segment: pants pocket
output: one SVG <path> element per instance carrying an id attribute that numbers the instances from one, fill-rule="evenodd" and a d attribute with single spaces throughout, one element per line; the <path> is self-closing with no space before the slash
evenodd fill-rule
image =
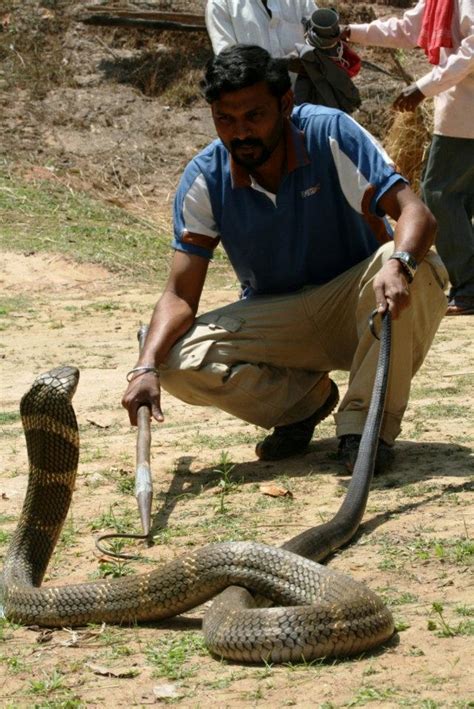
<path id="1" fill-rule="evenodd" d="M 196 370 L 200 369 L 211 347 L 216 343 L 239 331 L 243 326 L 245 320 L 220 313 L 212 312 L 201 315 L 197 318 L 193 326 L 172 348 L 164 364 L 162 369 Z"/>

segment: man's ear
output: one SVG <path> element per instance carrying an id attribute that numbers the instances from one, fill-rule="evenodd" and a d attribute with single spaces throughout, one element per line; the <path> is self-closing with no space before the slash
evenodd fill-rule
<path id="1" fill-rule="evenodd" d="M 281 97 L 281 107 L 284 117 L 288 118 L 290 115 L 294 105 L 294 94 L 291 88 Z"/>

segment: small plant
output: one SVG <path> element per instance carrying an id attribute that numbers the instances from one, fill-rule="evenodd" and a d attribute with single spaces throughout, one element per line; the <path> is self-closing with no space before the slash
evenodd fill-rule
<path id="1" fill-rule="evenodd" d="M 6 544 L 10 540 L 11 534 L 3 530 L 0 530 L 0 545 Z"/>
<path id="2" fill-rule="evenodd" d="M 128 509 L 123 510 L 120 517 L 116 516 L 113 507 L 117 505 L 110 505 L 108 512 L 102 514 L 90 523 L 91 530 L 94 531 L 111 528 L 119 534 L 134 531 L 130 529 L 132 525 L 132 517 L 136 516 Z"/>
<path id="3" fill-rule="evenodd" d="M 225 495 L 234 490 L 237 486 L 237 484 L 231 480 L 230 475 L 235 466 L 236 465 L 231 462 L 228 451 L 222 451 L 218 465 L 220 466 L 212 471 L 217 473 L 221 476 L 218 482 L 219 494 L 219 514 L 225 514 L 227 510 L 225 504 Z"/>
<path id="4" fill-rule="evenodd" d="M 99 563 L 99 568 L 93 575 L 94 578 L 118 578 L 129 575 L 134 573 L 128 562 L 119 560 L 117 561 L 104 561 Z"/>
<path id="5" fill-rule="evenodd" d="M 169 679 L 178 680 L 195 675 L 198 670 L 198 666 L 193 664 L 189 665 L 189 660 L 195 655 L 203 655 L 207 654 L 202 635 L 197 633 L 180 634 L 176 637 L 165 639 L 162 643 L 148 647 L 146 651 L 147 660 L 154 668 L 154 675 L 160 677 L 164 676 Z"/>
<path id="6" fill-rule="evenodd" d="M 4 642 L 11 639 L 13 636 L 9 631 L 17 630 L 21 626 L 15 624 L 8 620 L 4 617 L 0 616 L 0 642 Z"/>
<path id="7" fill-rule="evenodd" d="M 135 486 L 135 481 L 133 477 L 130 477 L 125 474 L 121 474 L 121 476 L 117 482 L 117 489 L 120 493 L 129 495 L 134 494 Z"/>
<path id="8" fill-rule="evenodd" d="M 401 632 L 406 630 L 410 627 L 410 623 L 401 618 L 396 620 L 395 625 L 395 629 L 397 632 Z"/>
<path id="9" fill-rule="evenodd" d="M 0 658 L 0 662 L 5 662 L 9 670 L 13 674 L 15 674 L 23 672 L 27 669 L 27 665 L 23 659 L 15 656 L 2 655 Z"/>
<path id="10" fill-rule="evenodd" d="M 112 311 L 120 309 L 120 305 L 118 303 L 112 302 L 104 302 L 100 303 L 95 303 L 90 306 L 91 309 L 97 311 L 101 312 L 108 311 Z"/>
<path id="11" fill-rule="evenodd" d="M 395 689 L 389 687 L 382 689 L 375 688 L 375 687 L 368 686 L 360 688 L 356 695 L 346 706 L 351 707 L 364 705 L 369 702 L 374 701 L 382 702 L 393 697 L 396 693 Z"/>
<path id="12" fill-rule="evenodd" d="M 452 637 L 462 635 L 474 635 L 474 624 L 471 620 L 467 620 L 462 621 L 456 625 L 452 625 L 446 620 L 444 612 L 444 606 L 438 602 L 434 602 L 431 609 L 433 613 L 435 613 L 439 621 L 437 622 L 431 619 L 428 620 L 428 630 L 435 631 L 438 637 Z"/>
<path id="13" fill-rule="evenodd" d="M 60 538 L 59 543 L 62 548 L 68 547 L 74 544 L 77 534 L 77 532 L 74 524 L 74 520 L 72 514 L 68 518 L 62 530 Z"/>
<path id="14" fill-rule="evenodd" d="M 32 680 L 30 684 L 30 692 L 36 694 L 50 694 L 56 691 L 64 688 L 64 676 L 55 669 L 50 677 L 45 676 L 44 680 Z"/>

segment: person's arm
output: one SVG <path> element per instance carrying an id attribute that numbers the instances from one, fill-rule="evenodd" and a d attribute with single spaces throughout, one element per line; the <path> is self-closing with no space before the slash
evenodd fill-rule
<path id="1" fill-rule="evenodd" d="M 187 332 L 194 322 L 209 263 L 207 259 L 180 251 L 176 251 L 173 258 L 170 274 L 164 291 L 154 309 L 145 343 L 135 367 L 144 366 L 158 367 L 165 359 L 171 348 L 179 338 Z M 136 425 L 138 408 L 143 405 L 149 406 L 153 417 L 160 422 L 164 420 L 161 408 L 159 379 L 153 372 L 137 373 L 131 375 L 132 378 L 123 396 L 122 404 L 128 411 L 131 424 Z"/>
<path id="2" fill-rule="evenodd" d="M 474 17 L 471 34 L 462 41 L 456 52 L 450 53 L 447 59 L 432 68 L 431 71 L 403 90 L 394 102 L 393 107 L 401 111 L 413 111 L 425 98 L 435 96 L 449 89 L 459 83 L 474 71 Z"/>
<path id="3" fill-rule="evenodd" d="M 458 49 L 454 52 L 450 53 L 446 60 L 433 67 L 431 71 L 416 81 L 416 85 L 425 97 L 432 97 L 447 90 L 461 81 L 474 71 L 474 16 L 471 29 L 471 34 L 462 41 Z"/>
<path id="4" fill-rule="evenodd" d="M 217 0 L 208 0 L 206 7 L 205 16 L 206 25 L 213 49 L 215 55 L 227 47 L 232 46 L 238 42 L 230 16 L 226 8 Z"/>
<path id="5" fill-rule="evenodd" d="M 474 70 L 474 17 L 464 17 L 462 21 L 463 25 L 463 32 L 467 34 L 456 51 L 449 54 L 447 58 L 415 82 L 401 91 L 394 101 L 393 106 L 396 110 L 405 111 L 413 111 L 425 98 L 437 95 L 447 90 L 461 81 Z M 417 43 L 420 32 L 425 4 L 425 0 L 421 0 L 413 9 L 408 11 L 399 19 L 377 20 L 368 24 L 351 24 L 343 29 L 343 38 L 367 46 L 378 46 L 410 49 L 417 47 Z M 471 26 L 469 32 L 469 21 Z"/>
<path id="6" fill-rule="evenodd" d="M 423 259 L 434 242 L 436 234 L 436 221 L 427 207 L 413 192 L 408 185 L 400 181 L 385 192 L 379 201 L 378 206 L 397 222 L 394 234 L 394 251 L 408 252 L 419 264 Z M 388 308 L 393 318 L 397 318 L 402 310 L 409 306 L 410 297 L 409 290 L 409 283 L 406 272 L 401 262 L 395 259 L 390 259 L 384 265 L 374 279 L 374 290 L 378 311 L 383 312 Z"/>
<path id="7" fill-rule="evenodd" d="M 401 18 L 392 17 L 385 20 L 376 20 L 370 23 L 356 24 L 350 24 L 343 28 L 343 38 L 365 46 L 376 46 L 407 49 L 415 48 L 421 28 L 425 4 L 425 0 L 421 0 L 414 8 L 405 12 Z"/>

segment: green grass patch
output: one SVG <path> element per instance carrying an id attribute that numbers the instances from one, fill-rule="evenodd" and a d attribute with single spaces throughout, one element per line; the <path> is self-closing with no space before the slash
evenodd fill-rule
<path id="1" fill-rule="evenodd" d="M 4 425 L 9 424 L 16 423 L 21 420 L 20 412 L 0 412 L 0 425 Z"/>
<path id="2" fill-rule="evenodd" d="M 100 202 L 83 193 L 74 191 L 54 182 L 45 180 L 32 183 L 26 182 L 0 169 L 0 222 L 2 226 L 0 246 L 5 250 L 33 252 L 59 252 L 79 262 L 91 262 L 99 264 L 115 272 L 138 275 L 142 278 L 162 277 L 167 270 L 171 255 L 170 242 L 170 231 L 167 225 L 158 226 L 118 208 Z"/>
<path id="3" fill-rule="evenodd" d="M 200 633 L 182 633 L 175 637 L 165 639 L 158 644 L 154 644 L 148 647 L 145 652 L 148 663 L 154 668 L 153 673 L 155 677 L 166 677 L 173 680 L 182 680 L 189 677 L 195 676 L 199 670 L 200 664 L 191 660 L 197 660 L 197 656 L 204 656 L 209 654 L 205 647 L 204 640 Z"/>
<path id="4" fill-rule="evenodd" d="M 15 312 L 33 312 L 31 305 L 30 299 L 25 296 L 2 296 L 0 299 L 0 318 L 4 318 L 9 316 Z M 4 232 L 0 232 L 1 235 Z"/>
<path id="5" fill-rule="evenodd" d="M 139 277 L 140 281 L 164 280 L 168 273 L 173 252 L 171 246 L 172 225 L 166 218 L 154 223 L 117 207 L 102 202 L 85 193 L 73 190 L 63 185 L 59 181 L 43 180 L 28 182 L 8 172 L 4 163 L 0 168 L 0 249 L 30 253 L 59 253 L 75 261 L 96 263 L 114 272 L 129 276 Z M 235 275 L 231 275 L 227 258 L 222 249 L 217 249 L 208 277 L 211 287 L 220 287 L 235 281 L 236 297 L 238 289 Z M 0 315 L 6 316 L 13 310 L 24 310 L 28 301 L 20 302 L 18 298 L 10 298 L 0 302 Z M 90 307 L 94 310 L 115 310 L 118 306 L 112 303 L 101 303 Z"/>
<path id="6" fill-rule="evenodd" d="M 427 624 L 428 630 L 433 631 L 439 637 L 470 636 L 474 635 L 474 621 L 469 618 L 458 622 L 454 623 L 446 618 L 444 606 L 438 602 L 432 603 L 431 612 L 435 619 L 429 619 Z"/>
<path id="7" fill-rule="evenodd" d="M 11 534 L 3 530 L 0 530 L 0 545 L 6 544 L 10 540 L 11 536 Z"/>
<path id="8" fill-rule="evenodd" d="M 438 418 L 443 419 L 460 418 L 469 419 L 471 412 L 470 406 L 458 404 L 437 402 L 437 403 L 428 404 L 423 407 L 423 413 L 426 418 Z"/>

